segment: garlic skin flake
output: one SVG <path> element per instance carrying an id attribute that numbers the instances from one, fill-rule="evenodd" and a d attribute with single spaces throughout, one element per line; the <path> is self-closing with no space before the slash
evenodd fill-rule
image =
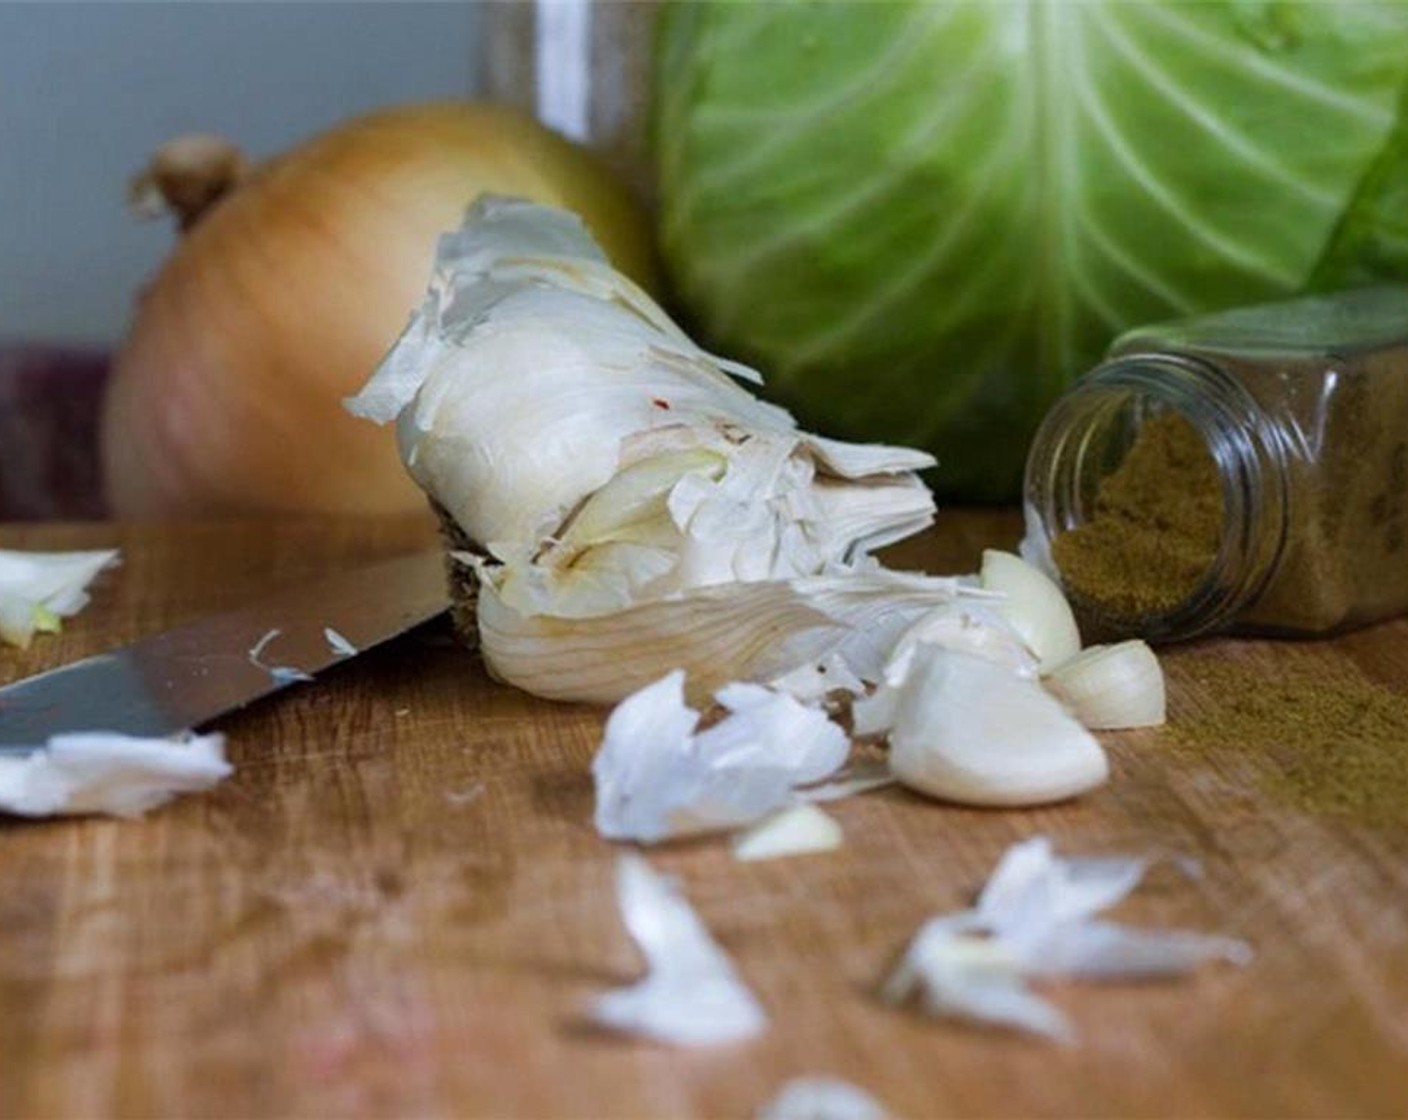
<path id="1" fill-rule="evenodd" d="M 1111 645 L 1092 646 L 1057 666 L 1043 677 L 1043 683 L 1085 727 L 1094 730 L 1119 730 L 1162 725 L 1166 720 L 1166 692 L 1164 675 L 1156 654 L 1143 640 L 1130 640 Z"/>
<path id="2" fill-rule="evenodd" d="M 247 654 L 247 659 L 252 666 L 269 674 L 276 684 L 283 686 L 294 683 L 310 682 L 315 679 L 312 675 L 303 670 L 293 666 L 267 664 L 263 659 L 265 649 L 282 634 L 282 628 L 273 628 L 264 633 Z M 328 638 L 331 645 L 333 639 Z"/>
<path id="3" fill-rule="evenodd" d="M 74 616 L 90 601 L 87 588 L 100 572 L 119 563 L 119 553 L 116 549 L 69 552 L 45 552 L 0 550 L 0 641 L 26 649 L 36 632 L 57 632 L 63 618 Z"/>
<path id="4" fill-rule="evenodd" d="M 477 616 L 485 662 L 497 676 L 540 696 L 614 702 L 675 666 L 688 668 L 691 680 L 771 680 L 842 651 L 844 631 L 856 623 L 821 604 L 826 588 L 805 581 L 882 575 L 869 553 L 926 527 L 933 519 L 933 498 L 914 472 L 934 464 L 930 455 L 901 448 L 847 444 L 802 433 L 786 410 L 758 400 L 739 383 L 758 374 L 698 348 L 643 291 L 612 270 L 577 218 L 559 210 L 510 199 L 485 198 L 472 207 L 461 230 L 442 238 L 430 289 L 421 310 L 349 410 L 380 422 L 396 420 L 402 456 L 411 474 L 468 538 L 481 588 Z M 728 597 L 755 586 L 766 586 L 766 626 L 729 645 L 718 631 L 696 640 L 701 605 L 712 611 L 711 588 Z M 639 661 L 615 689 L 560 669 L 579 664 L 590 679 L 606 652 Z M 911 591 L 899 583 L 886 587 L 905 599 Z M 942 602 L 935 580 L 927 606 Z M 829 641 L 812 633 L 830 627 Z"/>
<path id="5" fill-rule="evenodd" d="M 805 1076 L 789 1080 L 776 1095 L 756 1113 L 757 1120 L 886 1120 L 888 1113 L 882 1104 L 866 1091 L 846 1081 L 831 1077 Z"/>
<path id="6" fill-rule="evenodd" d="M 987 936 L 979 916 L 970 911 L 928 920 L 913 938 L 900 964 L 885 982 L 879 995 L 885 1003 L 900 1004 L 917 995 L 925 1012 L 936 1017 L 946 1016 L 1025 1031 L 1062 1043 L 1074 1042 L 1075 1034 L 1063 1015 L 1052 1005 L 1025 987 L 1019 957 L 998 939 Z"/>
<path id="7" fill-rule="evenodd" d="M 600 995 L 587 1010 L 590 1018 L 602 1026 L 683 1046 L 713 1045 L 749 1039 L 764 1031 L 768 1021 L 760 1004 L 735 973 L 731 963 L 684 898 L 639 856 L 625 855 L 617 863 L 618 902 L 625 925 L 647 960 L 648 974 L 638 983 Z"/>
<path id="8" fill-rule="evenodd" d="M 0 757 L 0 811 L 33 818 L 57 815 L 107 814 L 135 818 L 182 793 L 205 791 L 234 772 L 224 756 L 224 737 L 218 734 L 171 739 L 134 737 L 110 732 L 85 732 L 57 735 L 25 757 Z"/>
<path id="9" fill-rule="evenodd" d="M 1187 931 L 1142 930 L 1099 919 L 1095 916 L 1122 900 L 1138 885 L 1148 865 L 1145 860 L 1116 857 L 1063 859 L 1056 856 L 1049 839 L 1038 836 L 1009 848 L 972 909 L 928 920 L 921 928 L 880 994 L 887 1002 L 900 1003 L 918 993 L 929 1012 L 1007 1026 L 1066 1042 L 1074 1042 L 1075 1032 L 1057 1010 L 1026 987 L 1027 977 L 1065 977 L 1113 980 L 1185 975 L 1209 960 L 1244 965 L 1252 959 L 1250 947 L 1236 939 Z"/>
<path id="10" fill-rule="evenodd" d="M 850 744 L 843 731 L 820 711 L 803 706 L 789 696 L 752 684 L 732 684 L 718 691 L 717 698 L 730 714 L 703 732 L 696 731 L 701 714 L 684 703 L 684 672 L 677 670 L 621 702 L 608 719 L 603 741 L 592 767 L 596 790 L 595 826 L 608 839 L 653 843 L 672 838 L 738 828 L 756 821 L 793 802 L 793 787 L 818 782 L 837 771 L 846 761 Z"/>
<path id="11" fill-rule="evenodd" d="M 1101 745 L 1034 681 L 1026 680 L 991 662 L 933 645 L 920 644 L 898 693 L 890 737 L 890 766 L 901 782 L 922 793 L 963 804 L 993 806 L 1023 806 L 1062 800 L 1097 787 L 1108 778 L 1108 763 Z"/>
<path id="12" fill-rule="evenodd" d="M 356 655 L 359 651 L 353 643 L 337 630 L 331 627 L 325 627 L 323 632 L 330 651 L 341 657 L 351 657 Z"/>
<path id="13" fill-rule="evenodd" d="M 1014 554 L 995 550 L 984 550 L 979 585 L 985 590 L 1000 593 L 1004 598 L 993 606 L 1017 631 L 1039 660 L 1043 672 L 1073 657 L 1081 648 L 1080 634 L 1074 615 L 1058 584 L 1043 572 Z"/>

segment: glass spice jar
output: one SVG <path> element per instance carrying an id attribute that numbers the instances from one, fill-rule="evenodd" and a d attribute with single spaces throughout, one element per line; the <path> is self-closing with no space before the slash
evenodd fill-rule
<path id="1" fill-rule="evenodd" d="M 1327 635 L 1408 611 L 1408 288 L 1386 286 L 1247 308 L 1134 330 L 1115 341 L 1106 360 L 1069 388 L 1048 413 L 1029 450 L 1025 486 L 1028 555 L 1059 580 L 1089 635 L 1170 640 L 1227 630 L 1295 636 Z"/>

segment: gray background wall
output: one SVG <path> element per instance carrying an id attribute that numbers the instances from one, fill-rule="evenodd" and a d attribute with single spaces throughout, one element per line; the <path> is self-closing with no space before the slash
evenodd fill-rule
<path id="1" fill-rule="evenodd" d="M 138 223 L 126 213 L 125 184 L 159 142 L 185 131 L 215 131 L 234 139 L 253 156 L 268 155 L 343 117 L 394 102 L 467 95 L 474 91 L 473 57 L 478 11 L 471 3 L 0 3 L 0 339 L 110 343 L 122 337 L 135 289 L 169 249 L 173 235 L 167 223 Z"/>

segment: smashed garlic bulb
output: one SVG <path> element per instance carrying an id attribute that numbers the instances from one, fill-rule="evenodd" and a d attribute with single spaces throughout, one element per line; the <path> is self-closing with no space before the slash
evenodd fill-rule
<path id="1" fill-rule="evenodd" d="M 419 313 L 349 410 L 382 423 L 395 419 L 403 458 L 410 473 L 468 540 L 479 585 L 479 640 L 491 672 L 530 691 L 559 698 L 614 701 L 676 666 L 704 681 L 703 662 L 713 662 L 715 680 L 770 680 L 826 659 L 846 643 L 857 619 L 827 606 L 828 588 L 807 581 L 875 577 L 905 606 L 889 613 L 887 639 L 956 593 L 953 581 L 933 580 L 916 596 L 915 577 L 888 586 L 870 552 L 925 528 L 933 518 L 932 496 L 913 472 L 934 464 L 930 455 L 901 448 L 843 443 L 800 432 L 787 411 L 757 399 L 740 384 L 759 375 L 698 348 L 641 289 L 611 268 L 578 219 L 563 211 L 504 198 L 485 198 L 472 207 L 461 230 L 442 237 L 430 289 Z M 693 629 L 723 602 L 760 587 L 765 621 L 730 641 L 716 632 L 696 640 Z M 632 661 L 618 681 L 606 682 L 597 673 L 602 662 Z M 860 651 L 877 672 L 884 654 Z"/>

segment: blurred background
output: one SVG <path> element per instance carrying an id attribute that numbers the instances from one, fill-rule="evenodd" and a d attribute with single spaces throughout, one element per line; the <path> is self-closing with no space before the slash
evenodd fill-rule
<path id="1" fill-rule="evenodd" d="M 185 132 L 212 131 L 235 139 L 254 159 L 272 155 L 352 114 L 406 101 L 472 97 L 477 91 L 476 42 L 482 6 L 474 3 L 40 3 L 0 3 L 0 519 L 100 516 L 106 511 L 97 474 L 98 394 L 112 354 L 128 329 L 136 294 L 170 252 L 176 237 L 169 222 L 137 222 L 127 203 L 127 183 L 162 142 Z"/>
<path id="2" fill-rule="evenodd" d="M 119 341 L 130 317 L 132 292 L 166 255 L 173 239 L 168 223 L 132 221 L 126 208 L 126 184 L 160 143 L 183 132 L 212 131 L 234 138 L 254 158 L 273 154 L 351 114 L 403 101 L 470 96 L 476 92 L 475 42 L 480 8 L 474 3 L 397 3 L 346 4 L 0 3 L 0 318 L 0 338 L 111 345 Z"/>
<path id="3" fill-rule="evenodd" d="M 1053 400 L 1127 329 L 1207 311 L 1408 277 L 1408 3 L 1315 4 L 1284 0 L 1058 0 L 1025 5 L 946 0 L 766 0 L 462 0 L 452 3 L 0 3 L 0 519 L 391 512 L 425 508 L 398 459 L 390 433 L 348 416 L 339 403 L 363 384 L 422 297 L 435 241 L 482 192 L 515 195 L 577 212 L 616 266 L 636 279 L 708 348 L 758 368 L 768 394 L 808 428 L 838 438 L 925 447 L 940 461 L 925 478 L 945 501 L 1014 503 L 1030 437 Z M 128 179 L 146 168 L 141 200 L 168 220 L 140 224 L 129 211 Z M 194 131 L 228 137 L 161 151 L 164 141 Z"/>

